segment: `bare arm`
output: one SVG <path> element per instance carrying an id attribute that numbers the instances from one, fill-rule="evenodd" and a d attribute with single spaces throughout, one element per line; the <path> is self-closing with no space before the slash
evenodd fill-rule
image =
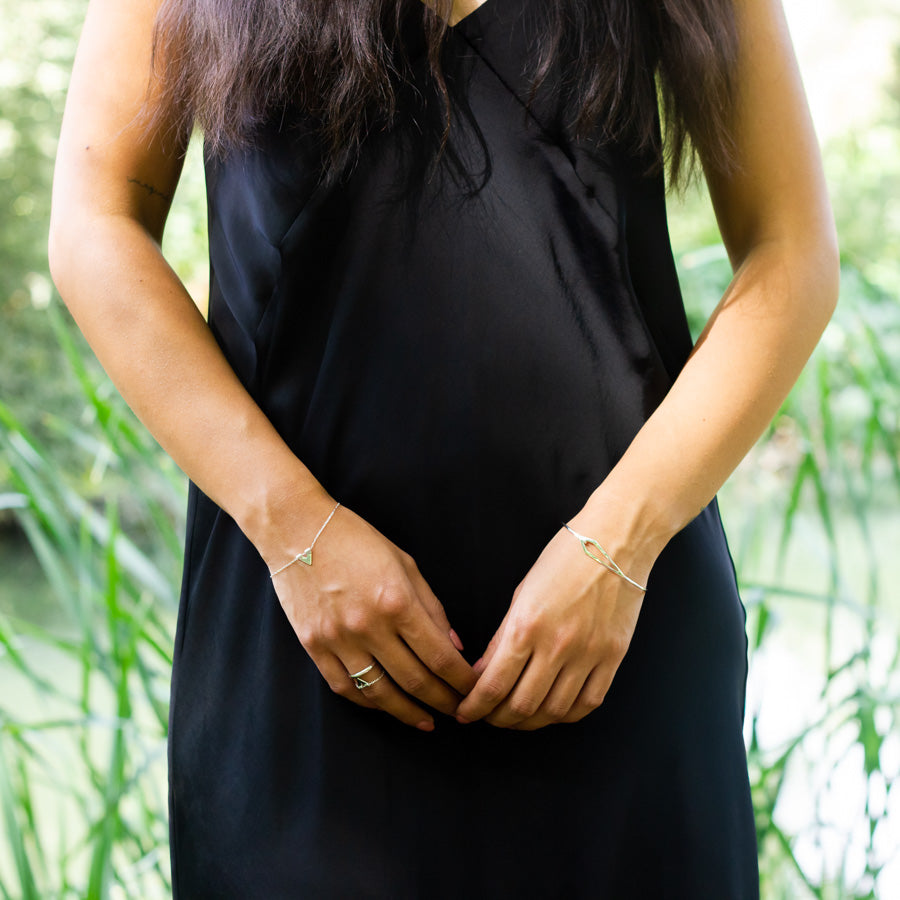
<path id="1" fill-rule="evenodd" d="M 792 387 L 831 316 L 838 298 L 839 266 L 836 236 L 815 136 L 780 0 L 736 0 L 743 45 L 738 76 L 741 92 L 735 130 L 741 172 L 735 177 L 708 176 L 711 195 L 735 276 L 669 393 L 640 431 L 620 461 L 571 522 L 579 532 L 598 539 L 627 574 L 643 585 L 663 546 L 702 510 L 763 432 Z M 560 529 L 516 591 L 510 611 L 476 670 L 484 674 L 458 711 L 467 720 L 483 717 L 500 726 L 530 728 L 581 718 L 601 703 L 631 639 L 641 604 L 640 591 L 585 557 L 571 535 Z M 525 660 L 541 657 L 520 680 Z"/>
<path id="2" fill-rule="evenodd" d="M 163 228 L 180 173 L 183 147 L 155 138 L 149 142 L 135 120 L 148 86 L 152 27 L 160 0 L 92 0 L 80 41 L 65 110 L 54 179 L 49 251 L 52 276 L 70 311 L 125 400 L 189 477 L 235 520 L 273 570 L 305 549 L 335 502 L 280 437 L 228 365 L 204 319 L 159 250 Z M 422 701 L 451 712 L 459 697 L 475 680 L 451 638 L 444 612 L 410 557 L 348 509 L 340 508 L 316 547 L 316 566 L 295 565 L 276 577 L 276 589 L 294 630 L 335 691 L 363 705 L 378 705 L 410 724 L 430 723 L 432 718 L 385 679 L 362 695 L 346 677 L 375 658 Z M 354 568 L 346 562 L 354 549 Z"/>
<path id="3" fill-rule="evenodd" d="M 633 535 L 625 534 L 627 544 L 643 544 L 653 559 L 671 536 L 701 511 L 764 431 L 795 382 L 837 305 L 839 278 L 837 239 L 815 135 L 780 0 L 738 0 L 739 23 L 744 43 L 739 79 L 742 94 L 735 131 L 741 172 L 732 177 L 706 176 L 720 229 L 736 275 L 706 325 L 684 369 L 667 396 L 591 503 L 601 509 L 616 495 L 620 506 L 637 503 Z M 635 560 L 640 569 L 652 560 Z"/>
<path id="4" fill-rule="evenodd" d="M 122 395 L 173 458 L 207 495 L 228 512 L 276 563 L 285 554 L 268 533 L 276 516 L 274 509 L 287 502 L 298 512 L 297 531 L 304 536 L 330 498 L 280 439 L 227 364 L 199 311 L 160 251 L 163 228 L 180 174 L 185 148 L 156 139 L 149 145 L 134 119 L 146 94 L 150 61 L 150 32 L 159 0 L 123 3 L 95 0 L 89 6 L 70 85 L 55 167 L 49 249 L 51 273 L 63 299 Z M 294 497 L 279 496 L 291 484 Z M 258 472 L 258 478 L 237 477 L 246 472 Z"/>

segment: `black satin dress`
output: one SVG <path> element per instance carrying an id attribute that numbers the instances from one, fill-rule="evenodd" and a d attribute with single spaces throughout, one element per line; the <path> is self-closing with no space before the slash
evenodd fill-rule
<path id="1" fill-rule="evenodd" d="M 540 0 L 488 0 L 448 34 L 446 67 L 468 110 L 454 120 L 454 152 L 476 176 L 476 192 L 448 166 L 412 187 L 418 118 L 410 113 L 402 128 L 372 133 L 352 174 L 329 189 L 317 183 L 318 144 L 290 111 L 268 125 L 257 148 L 207 165 L 212 279 L 209 323 L 235 371 L 296 454 L 331 494 L 412 554 L 475 661 L 501 621 L 515 588 L 555 532 L 580 509 L 668 390 L 692 347 L 667 234 L 663 184 L 621 153 L 562 137 L 550 89 L 526 113 L 523 65 Z M 184 575 L 175 646 L 169 754 L 173 883 L 177 900 L 565 898 L 732 900 L 759 896 L 755 835 L 742 730 L 747 653 L 744 612 L 715 502 L 670 542 L 654 566 L 633 642 L 603 705 L 580 722 L 523 732 L 436 716 L 436 731 L 426 734 L 333 694 L 294 635 L 273 590 L 265 564 L 231 518 L 191 484 Z M 404 101 L 414 105 L 429 95 L 424 81 Z"/>

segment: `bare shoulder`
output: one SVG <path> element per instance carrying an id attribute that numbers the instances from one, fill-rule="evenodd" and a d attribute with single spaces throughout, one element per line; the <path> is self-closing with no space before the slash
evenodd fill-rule
<path id="1" fill-rule="evenodd" d="M 150 135 L 141 111 L 156 100 L 151 78 L 151 58 L 154 23 L 163 0 L 90 0 L 74 63 L 61 130 L 54 179 L 52 218 L 72 221 L 91 214 L 124 214 L 136 218 L 159 238 L 180 173 L 184 148 L 163 128 Z"/>

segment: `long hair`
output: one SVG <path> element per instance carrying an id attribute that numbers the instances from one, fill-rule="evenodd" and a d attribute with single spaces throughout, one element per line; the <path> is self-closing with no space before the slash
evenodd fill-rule
<path id="1" fill-rule="evenodd" d="M 324 178 L 333 180 L 355 155 L 369 130 L 391 123 L 397 109 L 397 86 L 411 71 L 401 37 L 411 25 L 423 36 L 428 68 L 442 102 L 443 133 L 438 144 L 438 157 L 444 148 L 451 125 L 451 102 L 441 60 L 453 0 L 222 0 L 163 0 L 153 31 L 153 70 L 159 101 L 151 113 L 151 124 L 165 123 L 187 135 L 198 124 L 209 153 L 217 155 L 252 144 L 255 129 L 275 111 L 288 105 L 301 109 L 318 123 L 325 147 Z M 598 125 L 604 140 L 620 141 L 657 171 L 667 164 L 672 183 L 683 182 L 694 170 L 698 155 L 707 167 L 728 172 L 734 165 L 734 149 L 730 121 L 735 99 L 738 36 L 732 0 L 545 0 L 540 6 L 546 19 L 533 48 L 529 104 L 559 56 L 580 61 L 564 78 L 570 132 L 578 140 Z M 488 3 L 520 2 L 524 0 L 484 0 Z"/>

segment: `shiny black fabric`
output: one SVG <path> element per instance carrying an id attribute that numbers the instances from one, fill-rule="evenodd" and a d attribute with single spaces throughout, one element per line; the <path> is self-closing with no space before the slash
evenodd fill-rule
<path id="1" fill-rule="evenodd" d="M 416 175 L 416 123 L 430 92 L 422 57 L 416 61 L 421 78 L 396 129 L 373 133 L 353 174 L 329 190 L 316 185 L 318 151 L 313 131 L 291 110 L 269 124 L 258 149 L 208 166 L 211 279 L 210 325 L 234 369 L 285 439 L 329 492 L 413 555 L 475 660 L 500 622 L 516 586 L 563 520 L 575 515 L 664 396 L 692 348 L 668 241 L 662 179 L 643 177 L 640 161 L 562 137 L 552 78 L 527 116 L 523 67 L 538 0 L 488 0 L 449 34 L 446 65 L 461 101 L 452 142 L 476 189 L 447 164 L 429 181 Z M 671 541 L 653 570 L 634 639 L 604 705 L 581 722 L 524 733 L 438 717 L 435 733 L 422 733 L 332 694 L 297 640 L 278 603 L 262 560 L 231 519 L 191 484 L 183 587 L 176 638 L 170 733 L 170 805 L 174 887 L 179 900 L 207 898 L 612 898 L 757 898 L 755 835 L 742 734 L 746 662 L 744 612 L 715 502 Z"/>

